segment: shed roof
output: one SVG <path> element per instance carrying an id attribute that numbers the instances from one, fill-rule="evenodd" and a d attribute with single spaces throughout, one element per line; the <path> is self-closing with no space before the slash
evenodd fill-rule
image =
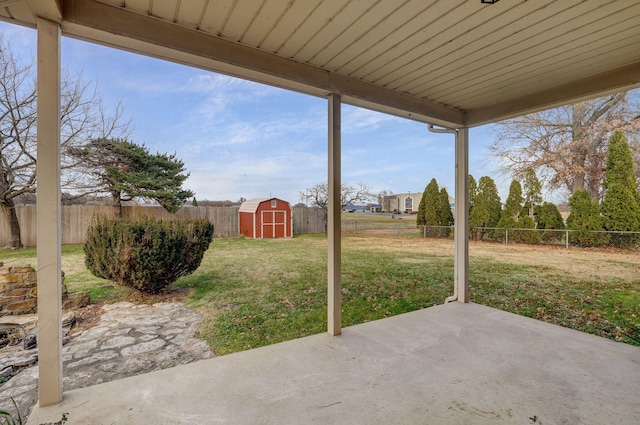
<path id="1" fill-rule="evenodd" d="M 270 199 L 271 198 L 257 198 L 245 201 L 240 205 L 239 212 L 244 212 L 255 213 L 261 203 Z"/>
<path id="2" fill-rule="evenodd" d="M 254 213 L 256 212 L 260 204 L 266 201 L 270 201 L 274 199 L 284 202 L 288 204 L 289 203 L 278 198 L 273 197 L 271 198 L 257 198 L 248 200 L 242 203 L 239 209 L 239 212 L 243 212 Z"/>
<path id="3" fill-rule="evenodd" d="M 0 0 L 0 19 L 33 26 L 37 15 L 61 23 L 63 34 L 219 72 L 230 74 L 315 95 L 340 94 L 345 102 L 422 121 L 454 126 L 472 126 L 640 85 L 640 3 L 636 0 L 505 0 L 491 4 L 482 4 L 480 0 L 319 0 L 315 1 L 287 0 Z"/>

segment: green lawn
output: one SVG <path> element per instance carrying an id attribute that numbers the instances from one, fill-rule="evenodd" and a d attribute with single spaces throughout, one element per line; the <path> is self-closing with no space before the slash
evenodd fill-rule
<path id="1" fill-rule="evenodd" d="M 199 269 L 193 274 L 180 279 L 176 285 L 192 288 L 192 295 L 185 301 L 204 316 L 198 335 L 208 341 L 215 353 L 221 355 L 322 332 L 326 330 L 326 238 L 322 235 L 302 235 L 292 239 L 254 240 L 239 238 L 215 238 Z M 640 326 L 640 288 L 636 257 L 627 253 L 606 257 L 597 251 L 561 250 L 535 248 L 535 265 L 522 262 L 522 256 L 531 256 L 530 247 L 504 247 L 497 244 L 473 245 L 470 265 L 471 299 L 475 302 L 614 339 L 633 342 L 624 335 L 633 326 Z M 452 293 L 453 281 L 452 241 L 414 238 L 346 236 L 343 241 L 343 326 L 348 326 L 442 303 Z M 82 248 L 76 245 L 63 247 L 63 265 L 69 290 L 90 289 L 93 301 L 112 301 L 131 297 L 131 291 L 90 275 L 84 267 Z M 5 263 L 26 262 L 35 263 L 35 250 L 8 251 L 0 252 Z M 570 268 L 581 261 L 593 269 L 577 273 Z"/>

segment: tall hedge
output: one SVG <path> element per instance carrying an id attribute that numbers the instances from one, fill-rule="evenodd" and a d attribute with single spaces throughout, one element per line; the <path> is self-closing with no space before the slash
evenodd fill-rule
<path id="1" fill-rule="evenodd" d="M 417 221 L 417 225 L 438 226 L 439 187 L 435 178 L 433 178 L 425 188 L 420 202 L 416 219 Z"/>
<path id="2" fill-rule="evenodd" d="M 517 180 L 513 180 L 510 186 L 509 194 L 499 222 L 497 226 L 501 228 L 522 229 L 535 229 L 535 223 L 533 219 L 527 215 L 528 211 L 523 205 L 524 201 L 521 184 Z M 540 234 L 534 230 L 512 230 L 508 232 L 509 241 L 532 244 L 540 243 Z"/>
<path id="3" fill-rule="evenodd" d="M 541 205 L 536 205 L 534 208 L 534 215 L 536 224 L 538 229 L 560 230 L 564 230 L 565 228 L 564 222 L 560 213 L 556 205 L 549 202 L 545 202 Z M 566 235 L 562 232 L 544 231 L 541 236 L 543 241 L 562 240 Z"/>
<path id="4" fill-rule="evenodd" d="M 440 230 L 440 237 L 449 237 L 451 234 L 451 229 L 449 226 L 454 226 L 454 217 L 452 211 L 448 193 L 445 187 L 441 187 L 439 194 L 439 201 L 437 209 L 438 217 L 438 225 L 443 226 Z"/>
<path id="5" fill-rule="evenodd" d="M 574 192 L 569 199 L 570 214 L 567 220 L 567 228 L 575 231 L 570 233 L 570 238 L 571 242 L 580 246 L 588 247 L 593 246 L 599 246 L 607 244 L 609 240 L 608 234 L 603 232 L 602 219 L 599 209 L 598 201 L 590 197 L 589 192 L 585 189 L 581 189 Z"/>
<path id="6" fill-rule="evenodd" d="M 96 276 L 107 279 L 149 293 L 158 293 L 182 276 L 193 273 L 199 266 L 213 238 L 213 225 L 205 220 L 174 221 L 164 221 L 153 218 L 144 217 L 139 219 L 127 220 L 111 220 L 103 218 L 97 220 L 88 230 L 87 240 L 84 245 L 86 267 Z"/>
<path id="7" fill-rule="evenodd" d="M 629 231 L 636 232 L 640 231 L 640 208 L 632 152 L 622 132 L 615 131 L 609 141 L 606 168 L 603 186 L 606 192 L 601 206 L 602 220 L 603 227 L 610 232 L 622 231 Z M 640 241 L 637 235 L 627 234 L 612 238 L 611 242 L 618 246 L 629 247 L 636 246 Z"/>
<path id="8" fill-rule="evenodd" d="M 479 179 L 473 205 L 470 212 L 469 221 L 469 226 L 476 229 L 472 234 L 473 239 L 480 240 L 484 237 L 484 232 L 481 228 L 490 227 L 496 227 L 501 215 L 502 206 L 497 187 L 493 179 L 488 176 L 484 176 Z"/>

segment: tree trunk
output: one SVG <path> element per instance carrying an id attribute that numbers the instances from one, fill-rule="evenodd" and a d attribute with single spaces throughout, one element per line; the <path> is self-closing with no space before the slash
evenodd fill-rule
<path id="1" fill-rule="evenodd" d="M 18 221 L 16 212 L 14 206 L 13 201 L 11 199 L 1 203 L 2 209 L 10 228 L 10 232 L 9 247 L 14 248 L 21 248 L 22 246 L 20 234 L 20 226 Z"/>
<path id="2" fill-rule="evenodd" d="M 533 219 L 534 219 L 534 203 L 535 202 L 531 201 L 529 207 L 529 217 Z"/>
<path id="3" fill-rule="evenodd" d="M 324 208 L 323 207 L 324 223 L 324 231 L 328 236 L 328 209 Z"/>
<path id="4" fill-rule="evenodd" d="M 113 205 L 115 209 L 115 215 L 116 219 L 121 219 L 123 216 L 121 197 L 121 192 L 116 190 L 115 190 L 110 193 L 112 193 L 113 201 Z"/>

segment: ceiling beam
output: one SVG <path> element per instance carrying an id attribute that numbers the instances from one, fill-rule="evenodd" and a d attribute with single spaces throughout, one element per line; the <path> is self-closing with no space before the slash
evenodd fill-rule
<path id="1" fill-rule="evenodd" d="M 544 90 L 519 97 L 511 100 L 475 110 L 468 110 L 466 116 L 466 124 L 470 127 L 502 120 L 560 106 L 606 95 L 612 93 L 631 89 L 640 86 L 640 61 L 619 68 Z"/>
<path id="2" fill-rule="evenodd" d="M 136 13 L 91 0 L 63 0 L 63 34 L 201 68 L 232 75 L 309 94 L 324 96 L 334 93 L 344 96 L 345 102 L 416 120 L 445 125 L 460 126 L 465 116 L 463 111 L 425 100 L 316 67 L 215 37 L 199 31 L 183 27 L 149 16 Z"/>
<path id="3" fill-rule="evenodd" d="M 62 20 L 62 11 L 61 0 L 26 0 L 26 4 L 33 15 L 39 17 L 55 22 L 60 23 Z"/>

